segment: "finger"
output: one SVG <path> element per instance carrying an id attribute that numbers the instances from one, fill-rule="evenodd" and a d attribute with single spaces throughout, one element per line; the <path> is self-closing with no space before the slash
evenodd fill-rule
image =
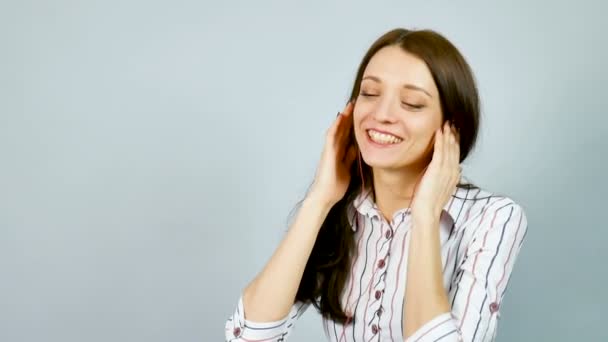
<path id="1" fill-rule="evenodd" d="M 352 141 L 353 127 L 352 104 L 348 103 L 346 111 L 342 115 L 342 121 L 339 126 L 338 130 L 337 143 L 343 145 L 347 145 Z"/>
<path id="2" fill-rule="evenodd" d="M 352 114 L 353 102 L 351 101 L 349 101 L 345 106 L 341 112 L 338 112 L 338 116 L 341 115 L 347 116 Z"/>
<path id="3" fill-rule="evenodd" d="M 346 105 L 342 113 L 344 115 L 348 116 L 352 114 L 353 112 L 354 107 L 354 103 L 351 99 Z"/>
<path id="4" fill-rule="evenodd" d="M 335 135 L 339 130 L 339 128 L 344 117 L 349 115 L 348 114 L 353 111 L 352 110 L 352 101 L 349 101 L 346 105 L 343 111 L 337 113 L 336 118 L 333 123 L 328 130 L 327 135 Z"/>
<path id="5" fill-rule="evenodd" d="M 343 119 L 339 112 L 335 120 L 333 121 L 331 126 L 327 129 L 326 134 L 326 139 L 328 142 L 332 142 L 335 140 L 335 136 L 342 118 Z"/>
<path id="6" fill-rule="evenodd" d="M 350 132 L 350 128 L 351 124 L 350 121 L 352 121 L 350 118 L 343 115 L 341 115 L 340 122 L 337 128 L 335 135 L 334 143 L 337 149 L 339 147 L 344 147 L 348 145 L 348 139 Z"/>
<path id="7" fill-rule="evenodd" d="M 454 131 L 453 133 L 455 141 L 454 145 L 455 151 L 454 155 L 456 160 L 455 159 L 456 164 L 460 164 L 460 144 L 459 135 L 458 131 L 456 127 L 454 127 Z"/>
<path id="8" fill-rule="evenodd" d="M 448 121 L 445 127 L 445 150 L 444 163 L 445 161 L 444 167 L 447 173 L 451 178 L 455 178 L 457 170 L 457 160 L 454 155 L 455 151 L 455 139 L 452 133 L 452 124 Z"/>
<path id="9" fill-rule="evenodd" d="M 447 121 L 446 124 L 447 124 L 445 128 L 445 139 L 446 149 L 445 158 L 446 166 L 452 168 L 455 166 L 454 163 L 454 152 L 455 138 L 453 134 L 451 121 Z"/>
<path id="10" fill-rule="evenodd" d="M 456 165 L 460 163 L 460 150 L 458 133 L 456 128 L 454 124 L 452 124 L 451 127 L 451 142 L 453 153 L 452 151 L 453 164 L 451 165 Z"/>
<path id="11" fill-rule="evenodd" d="M 450 152 L 450 142 L 449 121 L 446 121 L 443 126 L 442 129 L 443 129 L 442 134 L 443 151 L 442 160 L 442 164 L 444 167 L 448 165 Z"/>
<path id="12" fill-rule="evenodd" d="M 462 171 L 460 164 L 460 151 L 459 144 L 457 138 L 457 134 L 455 126 L 452 124 L 450 127 L 450 158 L 449 165 L 452 171 L 454 184 L 458 184 L 460 182 Z"/>
<path id="13" fill-rule="evenodd" d="M 351 160 L 355 158 L 356 154 L 353 150 L 352 152 L 353 148 L 356 152 L 356 147 L 352 147 L 356 144 L 351 141 L 342 140 L 342 141 L 338 143 L 334 146 L 335 156 L 338 162 L 346 163 L 347 166 L 350 166 Z"/>
<path id="14" fill-rule="evenodd" d="M 448 166 L 453 167 L 454 167 L 456 162 L 457 162 L 455 156 L 454 157 L 456 142 L 452 123 L 450 121 L 447 128 L 447 146 L 446 161 Z"/>
<path id="15" fill-rule="evenodd" d="M 443 132 L 442 128 L 438 128 L 435 133 L 434 150 L 433 154 L 432 161 L 440 166 L 441 166 L 443 155 L 443 145 L 444 147 L 443 140 L 444 140 L 442 132 Z"/>

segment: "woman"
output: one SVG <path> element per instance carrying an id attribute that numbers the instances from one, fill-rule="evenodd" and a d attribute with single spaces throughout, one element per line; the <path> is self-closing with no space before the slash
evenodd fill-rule
<path id="1" fill-rule="evenodd" d="M 226 341 L 285 341 L 292 332 L 295 322 L 311 303 L 322 314 L 326 335 L 332 341 L 491 341 L 495 338 L 501 303 L 516 259 L 527 231 L 527 221 L 523 208 L 508 197 L 495 195 L 462 180 L 460 164 L 468 156 L 476 141 L 479 124 L 479 99 L 473 75 L 464 58 L 450 42 L 436 32 L 395 29 L 383 35 L 372 45 L 360 64 L 349 102 L 326 133 L 326 142 L 314 180 L 287 234 L 265 267 L 244 290 L 233 315 L 226 321 Z"/>

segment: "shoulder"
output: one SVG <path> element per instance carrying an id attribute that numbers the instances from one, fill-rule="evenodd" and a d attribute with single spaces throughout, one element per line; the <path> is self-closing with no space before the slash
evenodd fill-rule
<path id="1" fill-rule="evenodd" d="M 449 210 L 452 217 L 457 226 L 468 227 L 484 226 L 488 227 L 492 227 L 498 224 L 506 225 L 519 220 L 519 225 L 527 226 L 527 222 L 526 211 L 523 205 L 519 201 L 508 195 L 492 191 L 474 184 L 470 184 L 469 186 L 459 187 L 454 195 L 452 206 Z"/>

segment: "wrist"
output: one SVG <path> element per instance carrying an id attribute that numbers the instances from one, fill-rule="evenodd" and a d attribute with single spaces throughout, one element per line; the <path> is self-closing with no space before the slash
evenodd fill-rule
<path id="1" fill-rule="evenodd" d="M 440 215 L 435 214 L 431 211 L 418 211 L 412 213 L 412 220 L 414 223 L 426 225 L 427 225 L 440 222 Z"/>
<path id="2" fill-rule="evenodd" d="M 440 224 L 439 216 L 438 218 L 433 214 L 424 214 L 420 213 L 417 215 L 412 215 L 412 223 L 413 229 L 417 231 L 422 232 L 426 235 L 427 233 L 431 233 L 437 230 Z"/>
<path id="3" fill-rule="evenodd" d="M 324 212 L 328 212 L 335 204 L 334 202 L 319 194 L 315 192 L 311 192 L 307 194 L 303 202 L 303 206 L 314 207 L 318 208 Z"/>

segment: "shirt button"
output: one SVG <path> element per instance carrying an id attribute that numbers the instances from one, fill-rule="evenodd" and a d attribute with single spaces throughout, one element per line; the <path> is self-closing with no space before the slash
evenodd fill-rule
<path id="1" fill-rule="evenodd" d="M 241 329 L 239 327 L 235 327 L 237 328 L 234 328 L 233 333 L 235 337 L 239 337 L 241 333 Z"/>
<path id="2" fill-rule="evenodd" d="M 494 313 L 499 310 L 499 306 L 496 302 L 492 302 L 489 307 L 491 312 Z"/>
<path id="3" fill-rule="evenodd" d="M 379 330 L 377 325 L 375 323 L 373 326 L 372 324 L 371 330 L 372 328 L 372 332 L 374 335 L 378 333 L 378 329 Z"/>
<path id="4" fill-rule="evenodd" d="M 380 259 L 378 262 L 378 266 L 380 269 L 384 268 L 385 264 L 385 260 L 384 259 Z"/>
<path id="5" fill-rule="evenodd" d="M 383 311 L 382 307 L 380 307 L 377 311 L 377 314 L 379 318 L 381 316 Z"/>
<path id="6" fill-rule="evenodd" d="M 375 293 L 375 298 L 378 300 L 381 298 L 382 292 L 379 290 L 378 289 Z"/>
<path id="7" fill-rule="evenodd" d="M 390 239 L 392 236 L 392 232 L 391 230 L 387 230 L 385 234 L 386 239 Z"/>

